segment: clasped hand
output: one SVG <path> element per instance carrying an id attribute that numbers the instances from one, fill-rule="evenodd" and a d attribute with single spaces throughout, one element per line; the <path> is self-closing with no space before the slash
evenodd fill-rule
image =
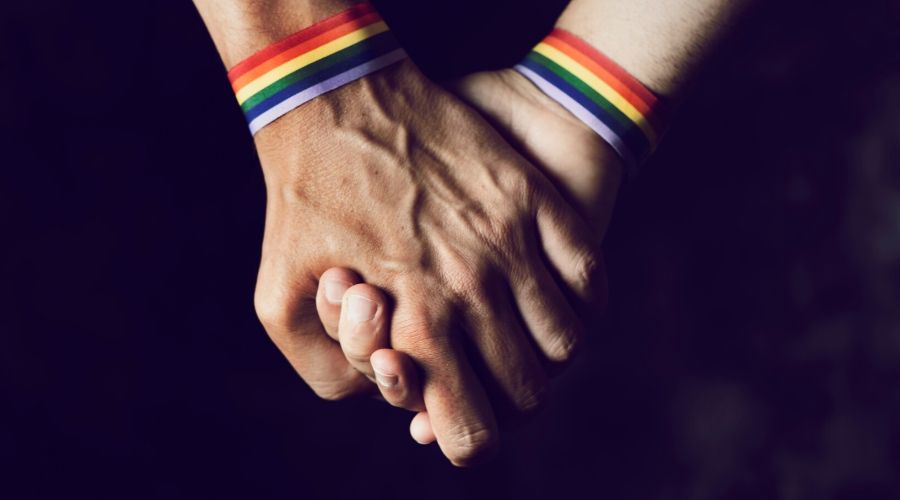
<path id="1" fill-rule="evenodd" d="M 580 312 L 603 306 L 606 279 L 598 249 L 619 184 L 621 165 L 607 146 L 588 129 L 512 71 L 476 74 L 453 84 L 451 92 L 431 82 L 408 60 L 341 88 L 292 111 L 255 136 L 268 192 L 265 234 L 255 297 L 257 312 L 271 338 L 310 387 L 325 400 L 379 391 L 389 403 L 417 412 L 411 431 L 420 443 L 435 439 L 452 463 L 466 466 L 488 455 L 498 444 L 497 413 L 529 413 L 540 405 L 546 393 L 548 367 L 569 360 L 586 338 Z"/>

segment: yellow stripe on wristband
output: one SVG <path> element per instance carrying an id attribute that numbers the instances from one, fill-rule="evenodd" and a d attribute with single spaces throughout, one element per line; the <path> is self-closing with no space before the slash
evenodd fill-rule
<path id="1" fill-rule="evenodd" d="M 552 60 L 578 78 L 586 83 L 602 96 L 615 106 L 641 129 L 654 144 L 658 139 L 656 133 L 649 124 L 643 114 L 605 82 L 566 54 L 545 42 L 541 42 L 532 50 Z"/>
<path id="2" fill-rule="evenodd" d="M 387 25 L 381 20 L 365 27 L 336 39 L 322 46 L 301 55 L 275 68 L 249 83 L 236 92 L 237 102 L 241 104 L 256 93 L 287 75 L 299 69 L 380 33 L 388 31 Z"/>

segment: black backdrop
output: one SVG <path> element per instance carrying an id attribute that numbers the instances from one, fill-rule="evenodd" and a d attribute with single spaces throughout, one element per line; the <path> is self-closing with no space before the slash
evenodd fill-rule
<path id="1" fill-rule="evenodd" d="M 754 11 L 703 71 L 658 155 L 621 197 L 606 245 L 612 293 L 610 314 L 592 336 L 589 350 L 557 384 L 553 404 L 533 422 L 506 434 L 500 458 L 481 470 L 453 470 L 434 447 L 420 448 L 407 437 L 408 415 L 370 400 L 322 403 L 299 381 L 257 324 L 251 302 L 264 214 L 264 190 L 252 145 L 211 43 L 190 2 L 47 2 L 4 2 L 0 8 L 0 145 L 0 489 L 1 498 L 339 498 L 574 497 L 629 499 L 871 499 L 900 497 L 900 383 L 900 8 L 897 1 L 770 2 Z M 548 28 L 562 2 L 533 1 L 384 2 L 378 3 L 419 63 L 437 78 L 513 62 Z"/>

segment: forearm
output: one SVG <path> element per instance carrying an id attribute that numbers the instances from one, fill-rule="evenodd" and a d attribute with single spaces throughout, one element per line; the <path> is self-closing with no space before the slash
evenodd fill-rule
<path id="1" fill-rule="evenodd" d="M 659 95 L 668 96 L 675 95 L 696 66 L 713 46 L 730 21 L 748 4 L 751 0 L 572 0 L 556 25 L 577 35 L 605 54 Z"/>
<path id="2" fill-rule="evenodd" d="M 345 9 L 358 0 L 194 0 L 195 5 L 208 29 L 226 67 L 230 68 L 240 61 L 272 43 Z"/>

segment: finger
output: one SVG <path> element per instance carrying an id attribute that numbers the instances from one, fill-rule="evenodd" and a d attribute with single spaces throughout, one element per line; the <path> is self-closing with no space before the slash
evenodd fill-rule
<path id="1" fill-rule="evenodd" d="M 472 465 L 486 459 L 497 449 L 499 438 L 496 420 L 484 390 L 467 360 L 457 335 L 451 335 L 450 311 L 428 312 L 439 308 L 422 304 L 418 304 L 407 298 L 407 302 L 398 302 L 393 323 L 392 342 L 395 349 L 407 353 L 421 370 L 424 403 L 437 441 L 443 453 L 454 465 L 463 466 Z"/>
<path id="2" fill-rule="evenodd" d="M 316 297 L 316 308 L 321 322 L 329 337 L 337 341 L 339 339 L 338 332 L 342 298 L 347 289 L 363 280 L 354 272 L 345 268 L 334 267 L 327 270 L 320 276 Z"/>
<path id="3" fill-rule="evenodd" d="M 420 444 L 425 445 L 434 442 L 436 438 L 427 412 L 418 412 L 412 420 L 410 424 L 410 433 L 414 440 Z"/>
<path id="4" fill-rule="evenodd" d="M 394 406 L 413 411 L 425 410 L 415 365 L 409 357 L 398 351 L 385 348 L 388 342 L 388 334 L 385 321 L 373 323 L 368 322 L 351 329 L 344 335 L 346 348 L 358 350 L 349 359 L 370 356 L 370 363 L 362 366 L 367 369 L 371 364 L 371 372 L 385 401 Z M 337 316 L 332 316 L 334 324 L 333 328 L 337 336 L 341 309 L 339 302 L 336 308 L 332 303 L 335 297 L 323 297 L 328 291 L 328 285 L 323 286 L 323 282 L 330 280 L 337 282 L 334 287 L 339 288 L 352 281 L 359 281 L 358 276 L 351 271 L 341 268 L 333 268 L 325 272 L 320 280 L 317 306 L 324 302 L 325 308 L 318 306 L 320 318 L 328 329 L 328 323 L 323 317 L 323 308 L 330 314 L 336 312 Z M 377 303 L 378 307 L 386 310 L 383 296 L 371 287 L 355 287 L 353 293 L 361 294 Z M 339 291 L 342 297 L 349 287 Z M 365 331 L 372 328 L 377 331 Z"/>
<path id="5" fill-rule="evenodd" d="M 561 281 L 573 295 L 585 305 L 592 305 L 600 294 L 599 290 L 604 273 L 599 255 L 598 243 L 582 218 L 551 189 L 546 189 L 538 207 L 536 220 L 540 246 L 547 260 Z"/>
<path id="6" fill-rule="evenodd" d="M 538 264 L 527 270 L 511 276 L 510 283 L 515 301 L 524 322 L 534 341 L 548 361 L 562 363 L 570 360 L 584 340 L 584 328 L 582 322 L 557 284 L 544 265 Z M 533 262 L 540 262 L 540 256 L 532 256 Z"/>
<path id="7" fill-rule="evenodd" d="M 290 269 L 279 268 L 264 261 L 261 267 L 254 300 L 257 314 L 270 337 L 295 370 L 320 398 L 335 400 L 353 395 L 371 392 L 372 388 L 368 380 L 348 363 L 338 343 L 327 336 L 319 320 L 313 299 L 316 288 L 314 281 L 297 283 L 288 277 L 298 275 Z"/>
<path id="8" fill-rule="evenodd" d="M 532 413 L 540 407 L 546 394 L 547 379 L 540 360 L 521 325 L 521 321 L 507 289 L 490 297 L 480 294 L 470 294 L 467 298 L 466 316 L 471 329 L 470 336 L 485 367 L 495 384 L 515 413 Z M 498 410 L 496 402 L 493 407 Z"/>
<path id="9" fill-rule="evenodd" d="M 391 405 L 413 411 L 423 411 L 425 408 L 416 368 L 412 360 L 405 354 L 392 349 L 380 349 L 371 354 L 371 364 L 378 387 L 384 399 Z"/>
<path id="10" fill-rule="evenodd" d="M 344 295 L 339 324 L 339 338 L 341 347 L 347 360 L 354 368 L 374 381 L 375 377 L 370 361 L 370 357 L 376 350 L 389 347 L 389 331 L 387 325 L 388 318 L 386 297 L 378 288 L 361 282 L 349 288 Z"/>

